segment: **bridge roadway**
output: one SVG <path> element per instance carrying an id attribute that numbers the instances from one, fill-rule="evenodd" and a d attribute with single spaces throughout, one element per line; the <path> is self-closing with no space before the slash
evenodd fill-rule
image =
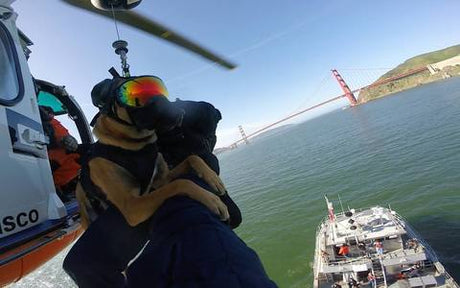
<path id="1" fill-rule="evenodd" d="M 273 123 L 258 130 L 252 133 L 247 135 L 247 139 L 256 135 L 278 124 L 288 120 L 308 111 L 314 109 L 331 102 L 347 96 L 344 94 L 328 100 L 315 105 L 293 114 Z M 246 139 L 242 138 L 230 145 L 230 147 L 235 146 L 244 141 Z"/>
<path id="2" fill-rule="evenodd" d="M 342 98 L 347 97 L 346 93 L 336 97 L 335 97 L 315 105 L 288 116 L 277 121 L 251 133 L 240 139 L 228 146 L 230 148 L 236 148 L 239 143 L 246 141 L 250 138 L 255 136 L 268 129 L 281 123 L 313 109 L 317 108 L 321 106 Z M 411 75 L 419 73 L 429 69 L 425 66 L 413 69 L 401 74 L 393 76 L 389 78 L 379 81 L 373 83 L 351 91 L 352 95 L 353 94 L 367 88 L 369 88 L 381 85 L 410 76 Z"/>

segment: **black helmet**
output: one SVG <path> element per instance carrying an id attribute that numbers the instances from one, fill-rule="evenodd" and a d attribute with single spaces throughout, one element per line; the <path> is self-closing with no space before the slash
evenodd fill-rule
<path id="1" fill-rule="evenodd" d="M 93 105 L 99 108 L 99 112 L 95 115 L 91 121 L 90 126 L 94 127 L 98 118 L 102 114 L 110 114 L 112 110 L 112 106 L 115 100 L 113 93 L 114 83 L 118 83 L 120 80 L 116 81 L 117 77 L 111 79 L 105 79 L 94 86 L 91 92 L 91 97 Z"/>
<path id="2" fill-rule="evenodd" d="M 94 86 L 91 93 L 92 102 L 94 106 L 98 107 L 101 113 L 106 114 L 110 111 L 110 107 L 113 103 L 114 99 L 112 92 L 114 85 L 115 79 L 105 79 Z"/>

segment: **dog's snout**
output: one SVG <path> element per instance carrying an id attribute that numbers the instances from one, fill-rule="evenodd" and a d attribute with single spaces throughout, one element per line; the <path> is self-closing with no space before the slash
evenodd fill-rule
<path id="1" fill-rule="evenodd" d="M 139 129 L 143 129 L 156 130 L 167 131 L 171 129 L 180 124 L 183 116 L 183 110 L 175 107 L 169 101 L 165 99 L 158 99 L 152 102 L 145 106 L 137 108 L 129 109 L 129 113 L 131 118 L 135 124 Z"/>

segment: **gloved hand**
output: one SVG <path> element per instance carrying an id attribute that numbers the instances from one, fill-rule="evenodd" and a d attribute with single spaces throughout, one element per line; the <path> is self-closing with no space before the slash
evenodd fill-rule
<path id="1" fill-rule="evenodd" d="M 65 147 L 66 151 L 71 152 L 75 152 L 78 148 L 78 143 L 76 139 L 72 136 L 70 135 L 64 136 L 61 142 L 64 147 Z"/>

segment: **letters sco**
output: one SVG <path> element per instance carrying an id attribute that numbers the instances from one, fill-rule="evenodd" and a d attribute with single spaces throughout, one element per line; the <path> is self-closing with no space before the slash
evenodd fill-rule
<path id="1" fill-rule="evenodd" d="M 0 222 L 0 235 L 4 233 L 5 232 L 10 232 L 17 228 L 26 226 L 29 224 L 37 222 L 39 218 L 39 214 L 37 210 L 33 209 L 28 212 L 21 212 L 14 216 L 8 215 L 2 218 Z"/>

